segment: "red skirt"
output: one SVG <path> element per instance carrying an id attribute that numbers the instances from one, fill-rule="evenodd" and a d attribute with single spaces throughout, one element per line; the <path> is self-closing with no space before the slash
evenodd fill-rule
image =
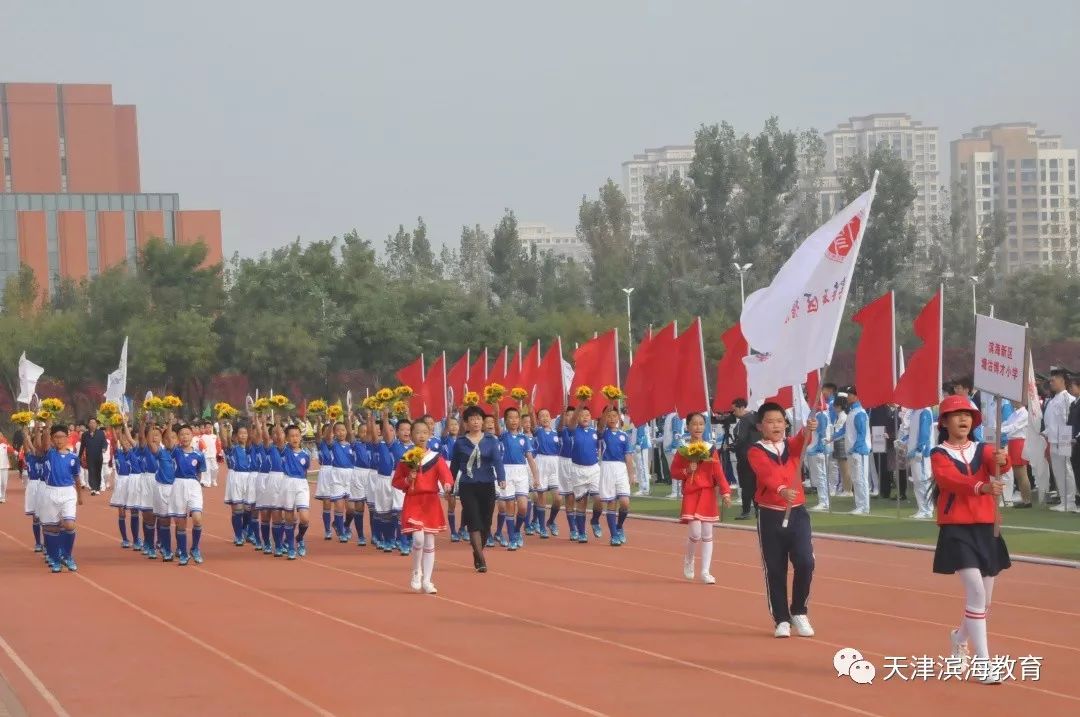
<path id="1" fill-rule="evenodd" d="M 448 528 L 441 500 L 438 493 L 419 493 L 415 494 L 406 494 L 401 515 L 402 533 L 412 533 L 422 531 L 426 533 L 436 533 L 444 531 Z"/>
<path id="2" fill-rule="evenodd" d="M 714 522 L 719 521 L 719 509 L 716 495 L 717 491 L 713 487 L 689 493 L 684 493 L 682 500 L 680 522 L 686 523 L 695 520 Z"/>
<path id="3" fill-rule="evenodd" d="M 1029 465 L 1027 461 L 1023 459 L 1023 451 L 1025 444 L 1025 439 L 1012 439 L 1008 441 L 1008 451 L 1010 463 L 1015 466 L 1024 466 Z"/>

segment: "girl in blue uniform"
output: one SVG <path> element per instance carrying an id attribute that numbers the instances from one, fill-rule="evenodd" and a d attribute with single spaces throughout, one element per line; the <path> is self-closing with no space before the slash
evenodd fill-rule
<path id="1" fill-rule="evenodd" d="M 547 539 L 549 534 L 557 536 L 558 530 L 555 520 L 561 506 L 562 499 L 559 489 L 559 480 L 561 439 L 557 431 L 552 428 L 551 412 L 544 407 L 538 413 L 539 426 L 534 433 L 536 463 L 539 476 L 539 484 L 535 509 L 537 517 L 538 533 L 542 539 Z M 548 495 L 551 495 L 551 513 L 547 513 Z"/>
<path id="2" fill-rule="evenodd" d="M 600 437 L 601 447 L 600 499 L 606 507 L 606 517 L 612 546 L 622 545 L 625 541 L 623 526 L 629 511 L 630 499 L 630 486 L 637 483 L 633 455 L 634 449 L 626 432 L 620 430 L 621 415 L 616 405 L 606 408 L 605 417 L 606 427 Z M 616 517 L 616 502 L 618 502 L 618 512 Z"/>
<path id="3" fill-rule="evenodd" d="M 248 496 L 253 493 L 251 482 L 253 478 L 251 459 L 248 447 L 248 429 L 243 426 L 238 427 L 234 437 L 231 423 L 223 422 L 220 438 L 228 472 L 226 480 L 226 494 L 225 501 L 232 509 L 232 524 L 234 535 L 234 545 L 238 547 L 244 546 L 252 513 L 248 504 Z"/>

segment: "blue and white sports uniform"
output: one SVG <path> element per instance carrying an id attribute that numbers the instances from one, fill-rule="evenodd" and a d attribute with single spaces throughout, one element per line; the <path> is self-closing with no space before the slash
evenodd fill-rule
<path id="1" fill-rule="evenodd" d="M 207 470 L 205 456 L 193 446 L 190 451 L 178 446 L 171 451 L 176 468 L 176 473 L 172 491 L 169 498 L 169 517 L 184 518 L 203 511 L 203 497 L 201 479 Z"/>
<path id="2" fill-rule="evenodd" d="M 281 449 L 280 453 L 283 469 L 283 482 L 280 494 L 279 508 L 285 511 L 304 510 L 309 508 L 310 502 L 310 489 L 307 479 L 307 472 L 311 463 L 311 456 L 305 449 L 295 450 L 287 446 Z"/>
<path id="3" fill-rule="evenodd" d="M 273 510 L 274 497 L 269 486 L 269 471 L 270 467 L 267 455 L 266 445 L 256 444 L 250 448 L 249 453 L 252 463 L 252 469 L 255 475 L 254 479 L 256 490 L 256 510 Z"/>
<path id="4" fill-rule="evenodd" d="M 366 503 L 368 498 L 371 480 L 373 474 L 371 450 L 368 443 L 357 440 L 352 443 L 354 466 L 350 479 L 348 491 L 348 499 L 355 503 Z"/>
<path id="5" fill-rule="evenodd" d="M 36 498 L 36 514 L 41 524 L 48 526 L 56 526 L 65 521 L 72 521 L 76 520 L 77 494 L 75 486 L 80 474 L 81 467 L 77 454 L 69 451 L 62 453 L 51 447 L 40 461 L 44 471 L 44 480 Z"/>
<path id="6" fill-rule="evenodd" d="M 315 496 L 316 500 L 335 500 L 331 496 L 333 492 L 332 484 L 333 480 L 332 472 L 334 455 L 331 445 L 324 441 L 320 440 L 317 445 L 320 466 L 317 475 Z"/>
<path id="7" fill-rule="evenodd" d="M 329 447 L 331 464 L 330 481 L 327 499 L 335 501 L 346 498 L 349 494 L 351 480 L 355 469 L 355 454 L 351 443 L 334 441 Z M 323 458 L 320 451 L 320 476 L 322 473 L 321 462 Z"/>
<path id="8" fill-rule="evenodd" d="M 154 507 L 153 497 L 156 491 L 157 484 L 156 479 L 157 461 L 147 445 L 139 445 L 132 453 L 132 467 L 133 475 L 138 474 L 138 479 L 136 483 L 137 489 L 133 496 L 129 489 L 129 498 L 136 508 L 145 512 L 151 512 Z"/>
<path id="9" fill-rule="evenodd" d="M 573 437 L 573 444 L 571 448 L 571 453 L 573 484 L 573 495 L 579 500 L 587 495 L 594 496 L 599 495 L 600 470 L 598 452 L 599 436 L 594 426 L 583 427 L 579 425 L 572 433 Z"/>
<path id="10" fill-rule="evenodd" d="M 395 491 L 392 486 L 392 476 L 396 465 L 396 461 L 389 445 L 384 440 L 369 445 L 371 450 L 373 472 L 371 476 L 371 483 L 368 498 L 368 502 L 373 504 L 377 513 L 390 513 L 393 509 Z"/>
<path id="11" fill-rule="evenodd" d="M 283 493 L 285 483 L 285 478 L 282 452 L 285 448 L 284 446 L 278 447 L 275 443 L 264 447 L 264 468 L 268 473 L 266 493 L 272 509 L 282 510 Z"/>
<path id="12" fill-rule="evenodd" d="M 162 446 L 157 453 L 151 453 L 156 465 L 155 484 L 152 496 L 153 511 L 157 517 L 166 518 L 170 517 L 170 501 L 176 478 L 177 467 L 174 454 Z"/>
<path id="13" fill-rule="evenodd" d="M 559 463 L 559 492 L 563 497 L 573 495 L 574 491 L 574 476 L 572 456 L 573 448 L 573 433 L 565 427 L 559 429 L 558 434 L 560 442 Z"/>
<path id="14" fill-rule="evenodd" d="M 113 454 L 113 464 L 115 471 L 115 478 L 112 492 L 110 498 L 110 507 L 125 508 L 130 507 L 129 493 L 131 492 L 131 462 L 127 451 L 118 447 Z"/>
<path id="15" fill-rule="evenodd" d="M 559 475 L 559 463 L 562 440 L 556 430 L 539 427 L 534 434 L 535 452 L 535 458 L 539 475 L 539 492 L 556 491 L 560 490 Z"/>
<path id="16" fill-rule="evenodd" d="M 606 502 L 613 501 L 619 498 L 630 496 L 630 484 L 629 475 L 626 463 L 626 456 L 634 450 L 627 433 L 621 430 L 613 430 L 607 427 L 601 435 L 601 467 L 599 489 L 599 497 Z"/>
<path id="17" fill-rule="evenodd" d="M 33 454 L 27 454 L 25 459 L 26 465 L 27 480 L 24 498 L 24 514 L 30 516 L 36 515 L 37 507 L 37 497 L 44 483 L 45 466 L 42 459 Z"/>
<path id="18" fill-rule="evenodd" d="M 513 500 L 518 497 L 527 497 L 530 490 L 530 470 L 527 458 L 533 454 L 531 439 L 524 432 L 513 433 L 504 430 L 498 437 L 502 446 L 504 467 L 506 476 L 505 487 L 496 487 L 497 498 L 501 500 Z"/>
<path id="19" fill-rule="evenodd" d="M 394 471 L 406 452 L 415 446 L 412 442 L 407 444 L 403 443 L 399 440 L 395 439 L 389 446 L 393 459 L 393 463 L 390 469 L 390 477 L 392 483 L 392 476 Z M 404 502 L 404 492 L 391 486 L 392 504 L 391 510 L 398 513 L 402 510 Z"/>
<path id="20" fill-rule="evenodd" d="M 225 453 L 226 465 L 228 469 L 224 502 L 229 505 L 254 505 L 255 501 L 254 473 L 253 473 L 250 454 L 247 448 L 238 444 L 232 444 Z"/>

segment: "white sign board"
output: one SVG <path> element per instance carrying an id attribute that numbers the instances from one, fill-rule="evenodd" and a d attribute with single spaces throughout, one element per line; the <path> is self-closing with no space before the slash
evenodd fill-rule
<path id="1" fill-rule="evenodd" d="M 1026 327 L 986 316 L 976 315 L 976 335 L 974 355 L 974 389 L 1020 402 L 1025 400 L 1025 392 L 1027 345 Z"/>
<path id="2" fill-rule="evenodd" d="M 882 426 L 871 426 L 872 452 L 876 454 L 883 454 L 887 452 L 887 441 L 886 428 Z"/>

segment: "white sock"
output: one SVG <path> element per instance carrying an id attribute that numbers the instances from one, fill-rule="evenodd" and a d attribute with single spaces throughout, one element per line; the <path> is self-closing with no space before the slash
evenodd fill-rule
<path id="1" fill-rule="evenodd" d="M 965 589 L 965 609 L 964 618 L 957 636 L 970 642 L 973 656 L 988 659 L 989 657 L 986 621 L 987 595 L 983 577 L 977 568 L 965 568 L 958 571 Z"/>
<path id="2" fill-rule="evenodd" d="M 435 536 L 432 534 L 425 534 L 424 538 L 422 554 L 423 577 L 424 581 L 430 583 L 432 579 L 433 570 L 435 562 Z"/>
<path id="3" fill-rule="evenodd" d="M 711 574 L 711 563 L 713 552 L 713 524 L 709 522 L 701 522 L 702 559 L 701 574 Z"/>
<path id="4" fill-rule="evenodd" d="M 701 521 L 693 520 L 688 523 L 689 529 L 685 557 L 686 561 L 693 561 L 696 553 L 696 547 L 701 538 Z"/>
<path id="5" fill-rule="evenodd" d="M 421 572 L 421 562 L 423 557 L 424 535 L 421 531 L 413 534 L 412 556 L 412 568 L 414 573 Z"/>

